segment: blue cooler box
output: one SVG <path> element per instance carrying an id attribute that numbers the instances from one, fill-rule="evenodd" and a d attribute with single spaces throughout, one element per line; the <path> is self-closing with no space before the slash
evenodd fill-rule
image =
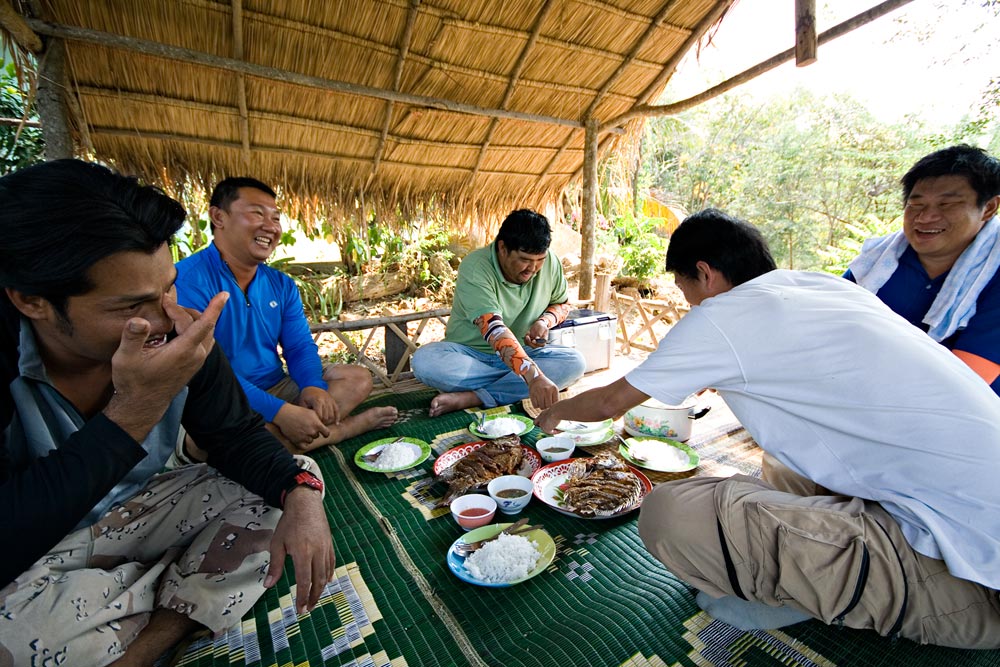
<path id="1" fill-rule="evenodd" d="M 565 321 L 549 331 L 548 343 L 577 349 L 586 359 L 586 372 L 609 368 L 614 354 L 617 320 L 617 316 L 587 309 L 578 309 L 570 312 Z"/>

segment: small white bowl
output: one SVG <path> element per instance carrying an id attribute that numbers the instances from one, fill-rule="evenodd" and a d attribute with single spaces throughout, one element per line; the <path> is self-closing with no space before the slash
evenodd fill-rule
<path id="1" fill-rule="evenodd" d="M 535 444 L 535 448 L 543 460 L 548 463 L 563 460 L 568 458 L 573 454 L 576 444 L 572 437 L 564 436 L 552 436 L 539 439 Z"/>
<path id="2" fill-rule="evenodd" d="M 450 503 L 451 513 L 457 523 L 466 531 L 489 524 L 494 518 L 497 508 L 497 502 L 491 497 L 486 495 L 473 493 L 461 496 Z"/>
<path id="3" fill-rule="evenodd" d="M 519 475 L 505 475 L 496 478 L 489 482 L 487 489 L 489 495 L 495 502 L 502 514 L 517 514 L 531 501 L 533 486 L 530 479 Z"/>

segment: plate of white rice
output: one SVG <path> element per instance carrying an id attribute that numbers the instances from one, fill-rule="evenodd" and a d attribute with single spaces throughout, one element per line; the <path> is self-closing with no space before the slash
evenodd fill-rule
<path id="1" fill-rule="evenodd" d="M 414 467 L 425 461 L 431 453 L 430 445 L 426 442 L 413 437 L 391 437 L 375 441 L 364 446 L 356 453 L 354 460 L 358 467 L 367 471 L 388 473 L 404 471 Z M 367 461 L 365 456 L 378 454 L 374 461 Z"/>
<path id="2" fill-rule="evenodd" d="M 517 535 L 504 535 L 487 543 L 467 557 L 460 557 L 455 550 L 460 542 L 470 543 L 495 536 L 512 523 L 501 523 L 481 527 L 467 533 L 452 544 L 447 555 L 448 566 L 458 578 L 468 583 L 488 587 L 505 587 L 520 583 L 536 576 L 545 570 L 554 558 L 556 549 L 554 541 L 546 531 L 540 528 Z"/>

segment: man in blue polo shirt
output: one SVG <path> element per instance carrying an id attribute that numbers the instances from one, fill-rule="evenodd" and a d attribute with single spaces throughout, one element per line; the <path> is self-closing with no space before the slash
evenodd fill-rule
<path id="1" fill-rule="evenodd" d="M 224 290 L 232 295 L 216 326 L 215 337 L 229 359 L 252 407 L 264 417 L 270 430 L 293 452 L 307 451 L 392 424 L 398 415 L 395 407 L 378 407 L 348 416 L 369 394 L 373 384 L 368 370 L 354 365 L 323 365 L 308 326 L 298 289 L 292 279 L 264 264 L 281 238 L 281 223 L 273 189 L 253 178 L 226 178 L 215 187 L 210 200 L 210 216 L 214 239 L 211 245 L 177 264 L 177 296 L 179 304 L 202 310 L 214 294 Z M 199 459 L 196 443 L 186 442 L 188 453 Z"/>
<path id="2" fill-rule="evenodd" d="M 887 236 L 866 241 L 859 255 L 844 276 L 873 292 L 890 308 L 949 349 L 1000 393 L 1000 235 L 1000 220 L 996 215 L 1000 201 L 1000 162 L 981 149 L 959 144 L 933 153 L 919 160 L 902 178 L 904 203 L 903 229 Z"/>

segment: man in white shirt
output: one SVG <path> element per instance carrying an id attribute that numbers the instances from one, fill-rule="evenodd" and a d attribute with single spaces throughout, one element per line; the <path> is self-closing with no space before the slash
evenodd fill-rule
<path id="1" fill-rule="evenodd" d="M 699 602 L 710 614 L 744 628 L 779 626 L 811 618 L 934 644 L 972 648 L 1000 648 L 1000 493 L 993 477 L 1000 464 L 1000 400 L 966 364 L 891 311 L 872 293 L 831 275 L 776 270 L 764 240 L 754 227 L 712 209 L 688 217 L 671 238 L 666 266 L 693 307 L 643 364 L 619 381 L 556 404 L 535 420 L 548 433 L 563 419 L 595 421 L 619 415 L 650 397 L 672 405 L 704 387 L 714 387 L 762 448 L 782 464 L 763 481 L 739 475 L 729 478 L 693 478 L 660 485 L 643 502 L 638 528 L 647 548 L 677 576 L 700 589 Z"/>

